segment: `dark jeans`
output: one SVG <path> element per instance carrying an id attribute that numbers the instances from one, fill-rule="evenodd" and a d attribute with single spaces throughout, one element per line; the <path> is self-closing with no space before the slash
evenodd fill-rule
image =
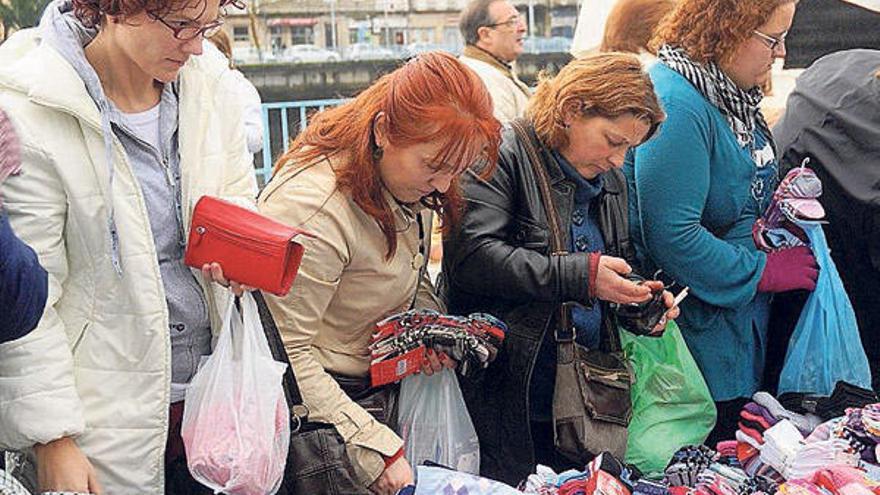
<path id="1" fill-rule="evenodd" d="M 165 490 L 166 494 L 183 495 L 211 495 L 214 491 L 197 482 L 189 473 L 181 432 L 181 427 L 184 402 L 178 402 L 171 405 L 169 413 L 169 431 L 166 443 L 165 460 Z"/>
<path id="2" fill-rule="evenodd" d="M 569 460 L 557 453 L 555 446 L 553 428 L 552 422 L 538 422 L 532 421 L 530 425 L 534 449 L 535 463 L 544 465 L 552 468 L 555 472 L 560 473 L 569 469 L 576 469 L 583 470 L 584 466 Z"/>
<path id="3" fill-rule="evenodd" d="M 719 442 L 735 439 L 735 434 L 738 429 L 739 415 L 743 407 L 751 399 L 745 398 L 740 398 L 728 401 L 715 402 L 717 413 L 717 418 L 716 425 L 710 433 L 705 443 L 709 447 L 714 449 Z"/>

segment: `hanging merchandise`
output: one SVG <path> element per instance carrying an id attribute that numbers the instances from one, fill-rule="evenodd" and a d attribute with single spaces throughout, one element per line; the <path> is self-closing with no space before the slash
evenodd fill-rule
<path id="1" fill-rule="evenodd" d="M 479 441 L 469 415 L 454 370 L 445 369 L 431 376 L 420 374 L 409 376 L 403 380 L 399 398 L 400 408 L 398 422 L 398 431 L 404 442 L 404 456 L 413 466 L 428 461 L 450 467 L 458 471 L 479 475 Z"/>
<path id="2" fill-rule="evenodd" d="M 865 389 L 871 388 L 871 374 L 868 361 L 860 337 L 854 311 L 831 256 L 824 233 L 819 222 L 797 222 L 807 235 L 819 268 L 819 274 L 816 288 L 809 296 L 792 335 L 779 383 L 779 392 L 807 392 L 829 397 L 838 381 L 844 381 Z"/>
<path id="3" fill-rule="evenodd" d="M 261 324 L 257 307 L 252 295 L 246 292 L 240 299 L 242 310 L 238 310 L 230 297 L 216 347 L 200 366 L 187 391 L 181 430 L 189 469 L 194 479 L 218 492 L 234 495 L 262 495 L 275 493 L 279 488 L 284 471 L 290 439 L 289 414 L 282 384 L 282 376 L 286 367 L 272 358 Z"/>
<path id="4" fill-rule="evenodd" d="M 802 228 L 796 224 L 800 221 L 818 221 L 824 218 L 825 212 L 818 200 L 822 193 L 822 183 L 813 170 L 806 168 L 810 158 L 806 158 L 800 166 L 789 171 L 778 186 L 764 215 L 755 222 L 752 233 L 756 246 L 766 252 L 808 245 L 808 239 Z"/>
<path id="5" fill-rule="evenodd" d="M 645 473 L 658 473 L 663 471 L 672 456 L 680 447 L 702 443 L 714 426 L 716 417 L 715 405 L 704 379 L 686 344 L 676 323 L 670 320 L 661 338 L 637 336 L 621 329 L 621 342 L 625 353 L 631 364 L 636 379 L 631 391 L 633 406 L 633 417 L 628 427 L 626 462 L 633 464 Z"/>

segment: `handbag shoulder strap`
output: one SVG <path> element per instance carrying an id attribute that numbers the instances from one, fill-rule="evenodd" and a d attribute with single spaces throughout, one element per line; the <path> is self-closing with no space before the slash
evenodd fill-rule
<path id="1" fill-rule="evenodd" d="M 550 186 L 550 182 L 545 163 L 541 158 L 537 149 L 538 145 L 530 134 L 528 121 L 522 118 L 518 118 L 510 122 L 512 127 L 520 142 L 525 149 L 528 160 L 534 171 L 539 188 L 542 202 L 551 232 L 550 241 L 552 254 L 567 254 L 567 250 L 563 247 L 561 223 L 556 209 L 553 204 Z"/>
<path id="2" fill-rule="evenodd" d="M 418 211 L 415 222 L 418 224 L 418 231 L 419 253 L 422 258 L 422 264 L 419 269 L 418 277 L 416 283 L 416 287 L 409 306 L 410 310 L 415 309 L 415 306 L 418 299 L 418 295 L 428 262 L 427 256 L 425 228 L 423 221 L 422 213 Z"/>
<path id="3" fill-rule="evenodd" d="M 511 121 L 511 126 L 525 150 L 529 161 L 534 171 L 539 188 L 542 203 L 550 228 L 550 246 L 553 255 L 567 254 L 569 252 L 564 249 L 559 215 L 552 201 L 549 176 L 545 163 L 541 158 L 537 149 L 539 145 L 529 131 L 530 124 L 522 117 Z M 562 303 L 559 309 L 559 322 L 554 332 L 554 338 L 558 343 L 567 344 L 573 344 L 575 337 L 575 331 L 571 320 L 571 303 Z"/>
<path id="4" fill-rule="evenodd" d="M 553 207 L 549 177 L 545 162 L 541 159 L 538 150 L 539 145 L 528 130 L 530 126 L 527 120 L 521 117 L 511 121 L 511 126 L 525 150 L 536 177 L 542 202 L 551 231 L 550 240 L 553 254 L 565 254 L 569 252 L 563 247 L 560 221 L 557 210 Z M 574 341 L 575 333 L 571 316 L 572 303 L 565 302 L 560 306 L 558 329 L 555 334 L 555 340 L 560 343 L 570 343 Z M 619 351 L 621 346 L 618 338 L 612 328 L 605 328 L 607 342 L 611 351 Z M 602 327 L 613 326 L 603 321 Z"/>
<path id="5" fill-rule="evenodd" d="M 288 365 L 283 376 L 283 386 L 289 409 L 294 417 L 298 419 L 300 426 L 308 421 L 308 409 L 304 404 L 289 358 L 282 341 L 277 326 L 261 292 L 255 290 L 252 294 L 257 305 L 264 332 L 273 358 L 277 361 Z"/>

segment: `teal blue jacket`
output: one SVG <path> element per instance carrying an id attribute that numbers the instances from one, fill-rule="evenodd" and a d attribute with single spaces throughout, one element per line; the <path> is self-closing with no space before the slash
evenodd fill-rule
<path id="1" fill-rule="evenodd" d="M 756 249 L 751 236 L 752 225 L 767 205 L 778 180 L 775 161 L 761 181 L 748 147 L 741 147 L 722 114 L 683 77 L 662 63 L 657 63 L 649 71 L 667 118 L 657 135 L 628 155 L 624 168 L 629 190 L 629 214 L 631 234 L 639 260 L 648 271 L 659 268 L 681 285 L 690 287 L 690 296 L 684 301 L 678 322 L 687 343 L 707 382 L 715 400 L 722 401 L 751 396 L 760 387 L 764 365 L 770 295 L 756 292 L 766 261 L 766 255 Z M 766 137 L 757 132 L 756 143 L 766 144 Z"/>

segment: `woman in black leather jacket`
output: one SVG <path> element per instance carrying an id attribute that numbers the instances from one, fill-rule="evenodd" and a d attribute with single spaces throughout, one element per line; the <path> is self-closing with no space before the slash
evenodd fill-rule
<path id="1" fill-rule="evenodd" d="M 466 401 L 480 439 L 482 475 L 517 484 L 540 463 L 559 469 L 575 467 L 555 454 L 552 421 L 552 400 L 555 376 L 556 348 L 553 329 L 561 303 L 576 303 L 571 314 L 579 344 L 593 349 L 604 344 L 600 335 L 617 336 L 606 302 L 629 303 L 646 301 L 655 285 L 637 285 L 622 277 L 631 271 L 632 250 L 628 238 L 626 185 L 620 170 L 626 151 L 651 137 L 664 117 L 650 81 L 635 56 L 604 53 L 570 62 L 555 78 L 542 81 L 529 105 L 526 119 L 516 121 L 537 145 L 538 163 L 533 163 L 511 125 L 503 129 L 498 167 L 488 182 L 471 175 L 461 182 L 468 205 L 461 226 L 445 244 L 441 285 L 453 313 L 484 311 L 500 317 L 509 325 L 509 332 L 497 360 L 478 379 L 462 382 Z M 550 252 L 551 234 L 534 167 L 544 167 L 549 177 L 550 195 L 561 225 L 562 254 Z M 657 329 L 665 328 L 665 318 L 676 318 L 678 310 L 672 307 Z M 668 308 L 672 306 L 672 296 L 664 293 Z"/>

